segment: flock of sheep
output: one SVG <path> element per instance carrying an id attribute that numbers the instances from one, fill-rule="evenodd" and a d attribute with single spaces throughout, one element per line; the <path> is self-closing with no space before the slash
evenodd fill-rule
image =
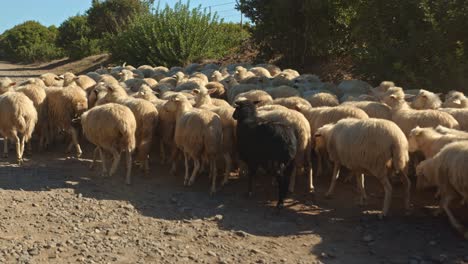
<path id="1" fill-rule="evenodd" d="M 296 177 L 306 177 L 309 191 L 314 191 L 312 157 L 316 157 L 316 176 L 321 177 L 326 172 L 327 164 L 332 164 L 331 184 L 326 196 L 332 196 L 341 167 L 346 167 L 355 178 L 360 194 L 360 202 L 365 203 L 364 174 L 376 177 L 382 185 L 385 193 L 382 216 L 388 215 L 392 193 L 391 179 L 398 174 L 403 184 L 405 192 L 404 206 L 409 210 L 411 184 L 408 173 L 410 167 L 415 166 L 418 188 L 436 187 L 441 209 L 446 212 L 453 227 L 468 240 L 468 233 L 449 208 L 455 200 L 468 201 L 468 99 L 460 92 L 452 91 L 445 95 L 443 104 L 439 95 L 426 90 L 404 90 L 388 80 L 375 87 L 359 80 L 344 80 L 338 85 L 321 81 L 316 75 L 299 73 L 290 69 L 283 70 L 273 65 L 231 65 L 223 67 L 213 64 L 192 64 L 186 67 L 155 67 L 144 65 L 137 68 L 127 65 L 105 68 L 77 76 L 72 73 L 66 73 L 60 76 L 50 73 L 18 83 L 0 77 L 0 133 L 4 140 L 4 156 L 8 155 L 8 141 L 16 144 L 16 157 L 19 164 L 23 162 L 24 148 L 32 149 L 30 142 L 32 137 L 38 137 L 38 152 L 48 147 L 56 141 L 57 135 L 64 132 L 70 136 L 69 152 L 74 146 L 78 158 L 82 153 L 79 142 L 80 128 L 88 141 L 95 145 L 92 167 L 100 155 L 103 176 L 116 174 L 122 153 L 126 156 L 126 183 L 130 185 L 133 162 L 148 175 L 151 148 L 157 145 L 159 162 L 171 164 L 171 173 L 175 174 L 180 160 L 184 161 L 184 185 L 190 186 L 195 182 L 197 175 L 206 168 L 211 179 L 210 194 L 217 192 L 217 176 L 220 163 L 223 170 L 221 186 L 227 183 L 232 172 L 247 173 L 249 180 L 249 195 L 253 192 L 254 175 L 260 167 L 276 176 L 279 194 L 277 207 L 281 207 L 286 194 L 294 191 Z M 109 171 L 106 162 L 110 156 L 112 163 Z"/>

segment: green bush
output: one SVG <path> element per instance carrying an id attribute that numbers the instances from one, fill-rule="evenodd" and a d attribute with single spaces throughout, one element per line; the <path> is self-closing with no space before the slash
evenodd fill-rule
<path id="1" fill-rule="evenodd" d="M 462 89 L 467 84 L 468 64 L 468 35 L 466 31 L 468 24 L 467 0 L 430 1 L 426 0 L 396 0 L 378 1 L 356 0 L 293 0 L 289 1 L 277 0 L 240 0 L 238 8 L 255 24 L 253 36 L 267 56 L 282 55 L 286 64 L 290 67 L 300 67 L 320 59 L 346 56 L 354 59 L 356 74 L 365 76 L 376 84 L 383 79 L 392 80 L 405 87 L 426 88 L 437 90 Z"/>
<path id="2" fill-rule="evenodd" d="M 74 59 L 80 59 L 84 57 L 100 53 L 102 51 L 101 44 L 100 40 L 91 38 L 91 29 L 88 24 L 87 17 L 82 15 L 78 15 L 69 18 L 61 24 L 58 30 L 59 34 L 57 40 L 57 45 L 64 49 L 65 53 L 69 58 Z"/>
<path id="3" fill-rule="evenodd" d="M 234 25 L 225 24 L 215 15 L 199 8 L 190 9 L 189 4 L 182 4 L 180 0 L 172 9 L 168 5 L 163 9 L 157 9 L 154 14 L 140 16 L 132 23 L 128 29 L 118 35 L 111 49 L 111 53 L 115 59 L 138 65 L 146 64 L 172 66 L 177 65 L 185 65 L 196 60 L 222 57 L 230 52 L 248 37 L 248 33 L 240 28 L 236 29 Z"/>
<path id="4" fill-rule="evenodd" d="M 57 28 L 53 26 L 48 28 L 35 21 L 27 21 L 8 30 L 4 33 L 0 39 L 0 50 L 2 50 L 6 59 L 25 62 L 45 61 L 59 58 L 63 55 L 62 50 L 55 45 L 55 41 L 57 37 Z"/>
<path id="5" fill-rule="evenodd" d="M 150 8 L 154 1 L 150 0 L 142 1 L 144 0 L 93 0 L 91 8 L 87 10 L 87 15 L 88 25 L 90 25 L 92 33 L 95 38 L 99 38 L 108 37 L 107 34 L 113 35 L 128 28 L 128 25 L 134 17 L 144 14 L 149 14 Z"/>

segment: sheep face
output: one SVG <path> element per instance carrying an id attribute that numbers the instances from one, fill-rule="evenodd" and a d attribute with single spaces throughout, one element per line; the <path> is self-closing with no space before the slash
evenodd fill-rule
<path id="1" fill-rule="evenodd" d="M 164 103 L 163 109 L 168 112 L 175 112 L 182 106 L 180 106 L 183 102 L 188 101 L 187 99 L 184 95 L 180 94 L 176 94 L 172 96 L 171 96 L 165 104 Z"/>
<path id="2" fill-rule="evenodd" d="M 326 148 L 327 141 L 326 139 L 328 135 L 331 131 L 334 125 L 332 124 L 328 124 L 318 129 L 314 135 L 315 151 L 318 152 L 322 152 L 327 149 Z"/>
<path id="3" fill-rule="evenodd" d="M 234 105 L 235 106 L 235 110 L 233 114 L 233 118 L 238 121 L 241 121 L 251 119 L 256 117 L 256 107 L 255 102 L 252 102 L 248 100 L 237 100 Z"/>
<path id="4" fill-rule="evenodd" d="M 85 112 L 88 108 L 88 103 L 86 98 L 77 98 L 72 101 L 74 102 L 72 102 L 75 114 L 79 116 L 80 115 Z"/>
<path id="5" fill-rule="evenodd" d="M 0 94 L 2 94 L 9 91 L 12 86 L 16 85 L 16 82 L 12 82 L 11 79 L 7 78 L 0 78 Z"/>
<path id="6" fill-rule="evenodd" d="M 412 102 L 411 106 L 415 109 L 421 110 L 422 109 L 435 109 L 439 107 L 440 107 L 440 99 L 438 94 L 435 94 L 425 90 L 421 90 L 417 96 L 416 96 Z"/>
<path id="7" fill-rule="evenodd" d="M 428 159 L 423 161 L 416 167 L 416 171 L 417 181 L 416 188 L 419 190 L 433 186 L 436 184 L 434 174 L 435 176 L 435 172 L 433 166 L 431 166 L 431 163 L 434 162 L 433 159 Z"/>
<path id="8" fill-rule="evenodd" d="M 409 152 L 415 152 L 419 149 L 418 138 L 418 137 L 422 136 L 423 131 L 422 130 L 419 126 L 411 130 L 411 131 L 408 138 L 409 148 Z"/>

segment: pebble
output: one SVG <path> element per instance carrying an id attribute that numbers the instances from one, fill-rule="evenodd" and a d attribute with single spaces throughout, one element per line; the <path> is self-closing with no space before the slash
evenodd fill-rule
<path id="1" fill-rule="evenodd" d="M 215 214 L 214 219 L 215 221 L 219 221 L 223 220 L 223 215 L 218 215 L 220 214 L 216 215 Z"/>
<path id="2" fill-rule="evenodd" d="M 247 237 L 249 234 L 243 231 L 235 231 L 234 233 L 238 236 L 243 237 Z"/>
<path id="3" fill-rule="evenodd" d="M 28 249 L 28 254 L 32 256 L 40 255 L 39 254 L 39 250 L 35 248 L 31 248 L 33 249 Z"/>

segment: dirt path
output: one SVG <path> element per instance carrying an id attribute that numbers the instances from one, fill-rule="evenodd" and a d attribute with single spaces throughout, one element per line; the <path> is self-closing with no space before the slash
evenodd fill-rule
<path id="1" fill-rule="evenodd" d="M 58 74 L 62 74 L 65 72 L 69 71 L 73 72 L 77 74 L 88 72 L 92 69 L 99 67 L 99 65 L 104 64 L 105 65 L 109 58 L 109 56 L 105 54 L 101 55 L 97 55 L 88 57 L 81 60 L 71 62 L 67 59 L 56 60 L 51 62 L 45 63 L 23 64 L 16 64 L 4 61 L 0 61 L 0 77 L 9 77 L 15 80 L 21 80 L 33 77 L 36 77 L 44 73 L 51 72 Z"/>
<path id="2" fill-rule="evenodd" d="M 13 151 L 8 159 L 0 159 L 0 263 L 379 263 L 468 263 L 468 243 L 453 232 L 444 216 L 432 217 L 430 207 L 435 204 L 432 192 L 413 192 L 414 212 L 407 217 L 402 208 L 402 189 L 400 183 L 395 183 L 390 216 L 381 222 L 376 216 L 381 207 L 383 196 L 381 188 L 373 178 L 366 179 L 366 187 L 369 197 L 368 205 L 359 208 L 354 185 L 340 181 L 337 185 L 335 197 L 325 200 L 324 195 L 330 177 L 318 177 L 315 198 L 304 192 L 306 181 L 299 179 L 296 193 L 287 200 L 285 209 L 278 215 L 272 206 L 276 195 L 270 177 L 259 175 L 253 198 L 245 198 L 246 180 L 233 177 L 228 185 L 212 198 L 208 195 L 209 183 L 206 175 L 201 175 L 193 187 L 187 188 L 182 187 L 182 168 L 175 177 L 168 174 L 168 165 L 159 165 L 156 153 L 152 159 L 152 176 L 146 179 L 140 171 L 135 170 L 133 185 L 125 186 L 121 167 L 116 177 L 104 179 L 98 176 L 100 167 L 93 171 L 88 170 L 92 146 L 84 145 L 84 159 L 65 158 L 65 144 L 58 144 L 54 149 L 28 157 L 23 167 L 14 166 Z M 0 74 L 22 78 L 42 72 L 41 66 L 21 66 L 0 63 Z M 465 212 L 467 207 L 461 207 L 457 214 Z M 468 225 L 466 214 L 463 222 Z M 59 67 L 71 67 L 65 64 Z"/>

